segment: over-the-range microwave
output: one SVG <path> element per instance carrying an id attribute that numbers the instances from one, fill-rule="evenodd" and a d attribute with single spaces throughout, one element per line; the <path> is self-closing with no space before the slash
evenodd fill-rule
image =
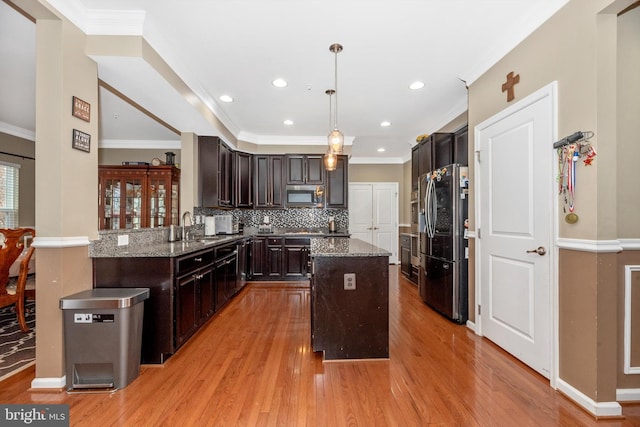
<path id="1" fill-rule="evenodd" d="M 286 189 L 286 203 L 287 207 L 324 207 L 324 186 L 306 185 L 288 185 Z"/>

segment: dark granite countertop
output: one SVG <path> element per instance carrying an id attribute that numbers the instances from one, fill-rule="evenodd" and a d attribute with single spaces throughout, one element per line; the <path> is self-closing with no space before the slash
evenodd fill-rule
<path id="1" fill-rule="evenodd" d="M 367 257 L 390 256 L 390 252 L 371 244 L 355 238 L 333 237 L 327 238 L 311 238 L 310 257 Z"/>
<path id="2" fill-rule="evenodd" d="M 326 229 L 277 228 L 270 233 L 260 233 L 257 228 L 247 228 L 242 234 L 228 235 L 220 235 L 209 237 L 197 236 L 188 241 L 167 242 L 163 241 L 154 241 L 139 245 L 116 246 L 110 245 L 92 245 L 90 252 L 90 257 L 95 258 L 173 257 L 184 255 L 234 242 L 241 239 L 254 236 L 265 237 L 295 237 L 324 238 L 349 238 L 349 233 L 345 231 L 331 232 Z"/>

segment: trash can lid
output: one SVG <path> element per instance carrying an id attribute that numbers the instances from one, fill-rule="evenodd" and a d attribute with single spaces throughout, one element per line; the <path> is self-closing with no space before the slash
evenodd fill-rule
<path id="1" fill-rule="evenodd" d="M 60 309 L 107 309 L 126 308 L 132 306 L 149 298 L 149 288 L 96 288 L 87 290 L 61 298 L 60 305 Z"/>

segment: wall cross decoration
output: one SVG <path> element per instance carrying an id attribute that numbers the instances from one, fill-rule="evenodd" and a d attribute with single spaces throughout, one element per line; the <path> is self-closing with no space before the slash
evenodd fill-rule
<path id="1" fill-rule="evenodd" d="M 519 74 L 514 75 L 513 71 L 506 75 L 507 81 L 502 84 L 502 92 L 507 92 L 507 102 L 512 101 L 515 97 L 514 86 L 520 82 L 520 78 Z"/>

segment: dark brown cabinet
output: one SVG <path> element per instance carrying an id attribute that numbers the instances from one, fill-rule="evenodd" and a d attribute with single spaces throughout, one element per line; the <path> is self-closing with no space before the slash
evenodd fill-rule
<path id="1" fill-rule="evenodd" d="M 302 280 L 307 278 L 309 259 L 310 239 L 306 238 L 289 238 L 285 237 L 283 250 L 284 252 L 284 279 L 291 280 Z"/>
<path id="2" fill-rule="evenodd" d="M 456 157 L 457 150 L 455 146 L 453 133 L 433 133 L 426 140 L 417 145 L 412 148 L 412 161 L 411 165 L 412 189 L 414 191 L 418 189 L 418 185 L 419 177 L 434 170 L 459 161 Z"/>
<path id="3" fill-rule="evenodd" d="M 411 279 L 412 268 L 411 263 L 411 238 L 409 235 L 401 234 L 400 237 L 400 255 L 401 273 L 405 275 L 407 278 Z"/>
<path id="4" fill-rule="evenodd" d="M 464 126 L 464 127 L 455 132 L 454 138 L 453 159 L 453 163 L 457 163 L 463 165 L 468 166 L 468 126 Z"/>
<path id="5" fill-rule="evenodd" d="M 179 192 L 180 170 L 173 166 L 99 166 L 98 174 L 99 188 L 99 229 L 135 229 L 167 226 L 179 223 Z"/>
<path id="6" fill-rule="evenodd" d="M 259 208 L 284 208 L 284 194 L 285 190 L 284 177 L 284 156 L 280 155 L 254 155 L 254 207 Z"/>
<path id="7" fill-rule="evenodd" d="M 216 291 L 215 306 L 216 311 L 220 310 L 237 292 L 237 255 L 238 253 L 236 243 L 230 245 L 226 245 L 215 249 L 216 256 L 215 267 L 215 287 Z"/>
<path id="8" fill-rule="evenodd" d="M 291 154 L 286 156 L 286 163 L 287 167 L 286 172 L 287 180 L 287 184 L 291 184 L 295 185 L 300 184 L 309 184 L 320 185 L 324 184 L 324 172 L 323 155 L 295 155 Z"/>
<path id="9" fill-rule="evenodd" d="M 348 208 L 348 157 L 345 155 L 338 155 L 336 170 L 326 172 L 326 208 Z"/>
<path id="10" fill-rule="evenodd" d="M 203 136 L 198 139 L 200 191 L 200 202 L 201 206 L 210 207 L 233 207 L 234 203 L 234 153 L 219 137 Z"/>
<path id="11" fill-rule="evenodd" d="M 235 176 L 236 181 L 235 190 L 236 188 L 235 203 L 235 207 L 248 208 L 253 207 L 253 156 L 254 155 L 242 152 L 235 152 L 236 162 Z"/>
<path id="12" fill-rule="evenodd" d="M 251 261 L 251 280 L 259 281 L 262 280 L 303 280 L 307 278 L 309 258 L 310 239 L 303 237 L 265 237 L 257 236 L 252 238 L 250 259 Z"/>
<path id="13" fill-rule="evenodd" d="M 283 277 L 283 238 L 279 237 L 268 237 L 266 243 L 266 270 L 265 268 L 266 277 L 273 281 Z"/>
<path id="14" fill-rule="evenodd" d="M 175 333 L 176 347 L 180 346 L 190 338 L 200 326 L 213 315 L 215 308 L 215 297 L 213 275 L 213 260 L 214 254 L 211 249 L 182 257 L 176 259 L 175 300 L 175 310 L 176 328 Z"/>
<path id="15" fill-rule="evenodd" d="M 264 237 L 253 237 L 251 241 L 251 246 L 249 258 L 250 262 L 250 278 L 253 280 L 259 280 L 264 279 L 265 273 L 266 238 Z"/>

